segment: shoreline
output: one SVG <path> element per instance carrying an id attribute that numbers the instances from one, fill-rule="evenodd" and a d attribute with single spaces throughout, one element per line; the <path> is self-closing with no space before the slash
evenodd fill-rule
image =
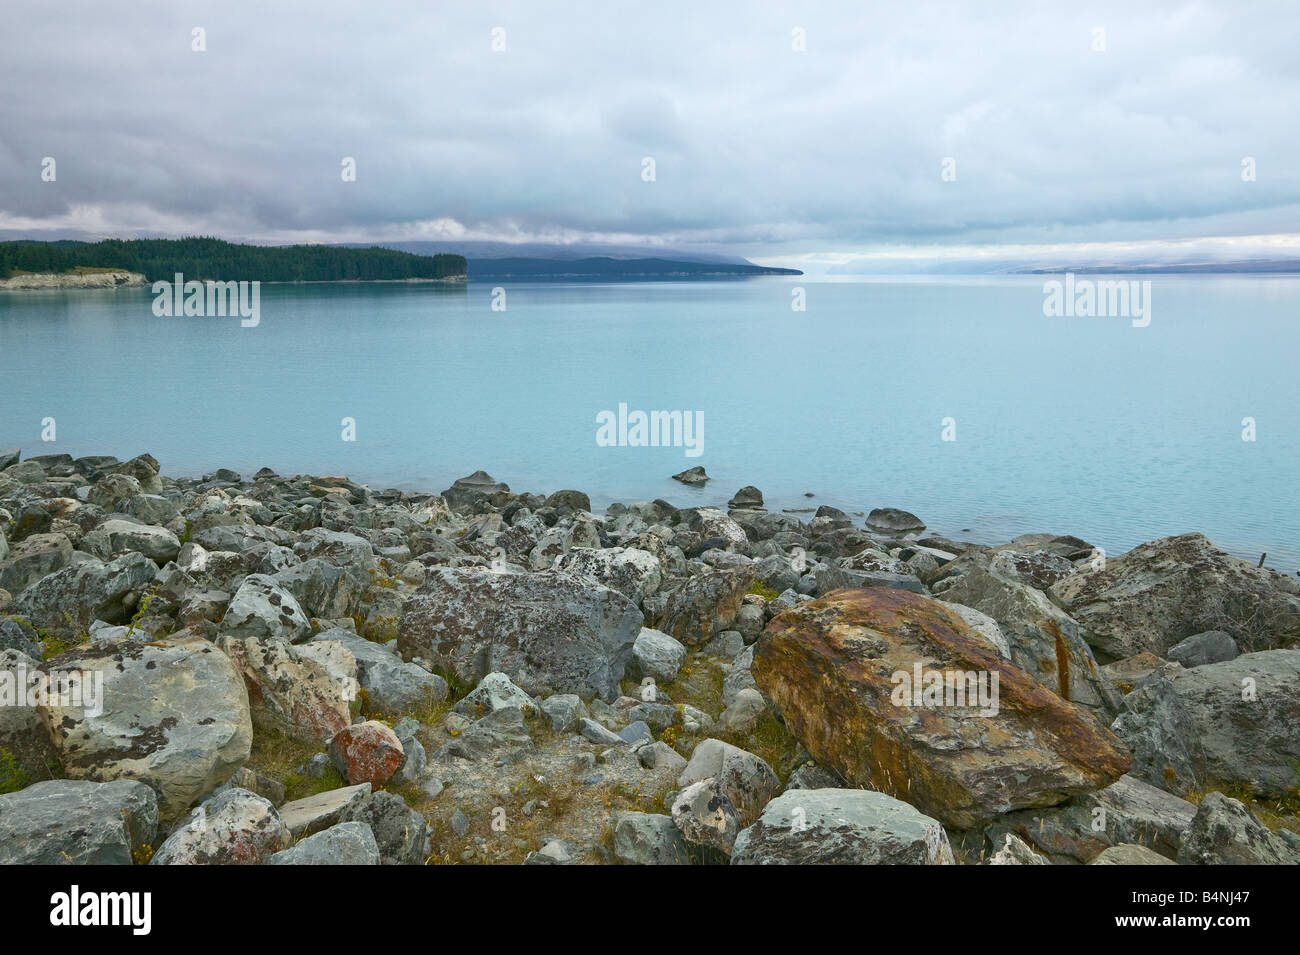
<path id="1" fill-rule="evenodd" d="M 1042 522 L 1020 517 L 989 520 L 939 520 L 929 524 L 930 532 L 959 537 L 978 546 L 994 547 L 1018 537 L 1043 533 Z M 856 525 L 863 526 L 865 516 L 873 506 L 884 506 L 880 501 L 864 502 L 830 492 L 787 490 L 770 500 L 770 511 L 805 519 L 825 503 L 854 517 Z M 681 508 L 711 507 L 726 510 L 726 501 L 733 493 L 722 489 L 724 480 L 736 483 L 741 479 L 710 476 L 705 485 L 674 481 L 667 473 L 656 479 L 661 487 L 646 489 L 640 497 L 665 499 Z M 1289 549 L 1275 541 L 1267 543 L 1220 539 L 1225 536 L 1201 530 L 1216 545 L 1238 559 L 1255 564 L 1265 555 L 1264 568 L 1300 579 L 1300 562 L 1294 568 L 1288 564 Z M 438 495 L 434 485 L 455 480 L 449 476 L 419 479 L 376 477 L 363 473 L 356 477 L 351 469 L 340 468 L 348 478 L 376 492 L 395 489 L 413 497 Z M 1094 542 L 1114 557 L 1147 540 L 1193 532 L 1195 528 L 1178 526 L 1165 529 L 1152 528 L 1140 533 L 1128 533 L 1129 545 L 1112 547 L 1111 535 L 1098 537 Z M 206 464 L 175 469 L 171 476 L 178 480 L 196 483 L 220 470 L 250 475 L 260 468 L 246 462 L 233 467 Z M 599 487 L 584 491 L 603 513 L 609 506 L 626 505 L 639 497 L 637 493 Z M 0 442 L 0 461 L 8 448 L 29 458 L 46 456 Z M 536 487 L 561 486 L 560 482 L 531 478 Z M 512 478 L 503 482 L 510 486 L 525 483 Z M 306 476 L 308 472 L 293 472 L 297 476 Z M 1076 527 L 1065 527 L 1067 533 L 1075 531 Z M 917 506 L 914 502 L 903 501 L 909 507 Z M 75 460 L 86 455 L 69 455 Z M 918 506 L 923 518 L 926 509 Z M 456 469 L 447 468 L 446 476 Z"/>

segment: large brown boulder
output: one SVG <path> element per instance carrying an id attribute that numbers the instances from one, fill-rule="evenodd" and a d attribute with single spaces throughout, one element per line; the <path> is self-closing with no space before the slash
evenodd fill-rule
<path id="1" fill-rule="evenodd" d="M 852 784 L 892 794 L 952 827 L 972 828 L 1012 809 L 1054 805 L 1072 796 L 1107 786 L 1126 772 L 1131 758 L 1118 739 L 1086 710 L 1066 700 L 997 655 L 956 613 L 938 601 L 906 591 L 871 588 L 835 591 L 775 617 L 758 642 L 752 670 L 757 683 L 777 704 L 788 727 L 820 765 L 831 767 Z M 989 691 L 983 700 L 957 698 L 954 682 L 937 694 L 910 691 L 919 666 L 926 687 L 935 674 L 968 674 Z"/>

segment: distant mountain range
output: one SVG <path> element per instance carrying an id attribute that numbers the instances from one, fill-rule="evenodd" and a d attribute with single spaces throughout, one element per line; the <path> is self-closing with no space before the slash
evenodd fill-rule
<path id="1" fill-rule="evenodd" d="M 751 265 L 746 259 L 713 247 L 609 244 L 605 243 L 580 243 L 510 242 L 477 240 L 457 241 L 384 241 L 364 243 L 339 243 L 354 246 L 378 246 L 426 256 L 443 253 L 463 255 L 471 259 L 543 259 L 571 261 L 589 258 L 606 257 L 619 260 L 658 259 L 696 263 L 718 263 Z"/>
<path id="2" fill-rule="evenodd" d="M 652 258 L 619 259 L 602 256 L 569 260 L 559 259 L 519 257 L 505 258 L 468 258 L 468 279 L 522 279 L 555 280 L 601 278 L 644 278 L 661 279 L 739 277 L 766 275 L 802 275 L 801 270 L 763 267 L 744 262 L 734 263 L 687 261 Z"/>
<path id="3" fill-rule="evenodd" d="M 1300 259 L 1278 259 L 1274 260 L 1247 260 L 1235 262 L 1107 265 L 1079 266 L 1028 267 L 1015 270 L 1019 274 L 1057 274 L 1068 272 L 1079 274 L 1176 274 L 1199 273 L 1229 274 L 1240 273 L 1300 273 Z"/>
<path id="4" fill-rule="evenodd" d="M 513 243 L 478 241 L 455 242 L 424 241 L 378 242 L 381 247 L 422 255 L 454 253 L 467 256 L 469 279 L 520 279 L 549 280 L 630 278 L 704 278 L 770 275 L 802 275 L 800 270 L 757 266 L 743 258 L 714 251 L 685 248 L 662 249 L 643 246 L 627 246 L 600 244 Z"/>

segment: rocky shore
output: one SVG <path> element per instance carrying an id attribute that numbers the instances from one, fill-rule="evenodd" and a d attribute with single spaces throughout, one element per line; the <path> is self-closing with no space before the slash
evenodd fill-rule
<path id="1" fill-rule="evenodd" d="M 993 547 L 930 534 L 916 515 L 883 506 L 862 517 L 825 506 L 804 514 L 768 512 L 758 488 L 741 488 L 725 507 L 680 509 L 663 500 L 614 505 L 597 515 L 581 490 L 521 494 L 480 471 L 433 495 L 369 489 L 343 477 L 216 472 L 199 479 L 168 479 L 148 454 L 129 460 L 0 452 L 0 863 L 225 864 L 788 864 L 1300 864 L 1300 587 L 1295 579 L 1227 555 L 1198 533 L 1154 540 L 1108 560 L 1079 538 L 1035 533 Z"/>

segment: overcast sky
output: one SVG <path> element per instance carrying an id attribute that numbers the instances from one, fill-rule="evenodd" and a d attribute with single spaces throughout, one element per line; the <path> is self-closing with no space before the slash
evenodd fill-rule
<path id="1" fill-rule="evenodd" d="M 643 243 L 728 250 L 767 262 L 842 262 L 868 254 L 1115 243 L 1128 247 L 1182 240 L 1257 254 L 1300 254 L 1300 4 L 1285 2 L 1117 3 L 615 2 L 575 3 L 131 0 L 58 3 L 6 0 L 0 53 L 0 232 L 11 236 L 209 234 L 262 241 L 501 240 Z M 340 179 L 342 157 L 356 158 L 357 181 Z M 41 181 L 43 157 L 57 160 L 56 182 Z M 1242 157 L 1254 157 L 1258 179 L 1242 182 Z M 655 158 L 655 182 L 642 180 L 643 157 Z M 955 159 L 956 181 L 941 180 L 944 157 Z M 206 32 L 206 53 L 191 50 L 196 26 Z M 504 28 L 505 51 L 493 52 L 493 28 Z M 793 50 L 795 27 L 806 33 L 806 52 Z"/>

